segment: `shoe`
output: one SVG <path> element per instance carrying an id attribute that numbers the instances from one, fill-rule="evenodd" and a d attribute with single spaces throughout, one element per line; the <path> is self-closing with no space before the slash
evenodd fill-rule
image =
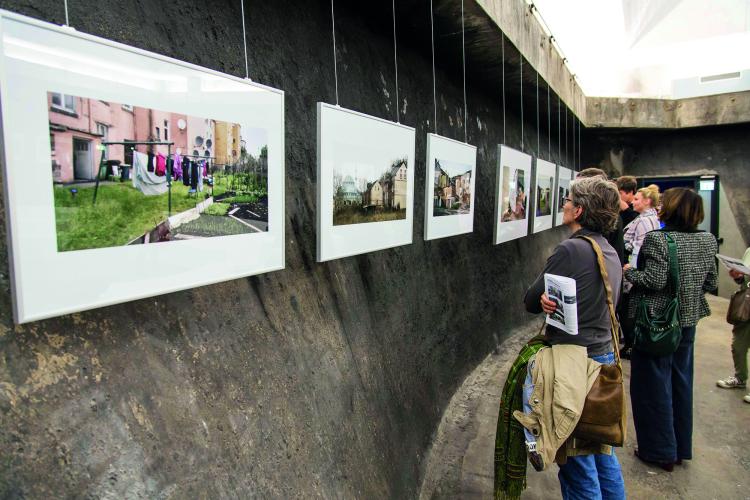
<path id="1" fill-rule="evenodd" d="M 746 383 L 740 380 L 735 376 L 730 376 L 725 379 L 719 380 L 716 383 L 718 387 L 727 389 L 740 388 L 746 388 Z"/>
<path id="2" fill-rule="evenodd" d="M 743 401 L 747 403 L 750 403 L 750 393 L 749 393 L 743 397 Z"/>
<path id="3" fill-rule="evenodd" d="M 634 451 L 634 454 L 638 459 L 647 464 L 657 466 L 668 472 L 672 472 L 674 469 L 675 462 L 662 463 L 658 462 L 654 462 L 643 459 L 639 454 L 637 447 Z"/>

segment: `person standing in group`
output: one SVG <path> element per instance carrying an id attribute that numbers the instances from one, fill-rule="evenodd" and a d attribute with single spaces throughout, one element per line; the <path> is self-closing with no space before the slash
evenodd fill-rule
<path id="1" fill-rule="evenodd" d="M 715 262 L 717 242 L 712 234 L 697 230 L 704 217 L 702 198 L 696 193 L 688 188 L 670 188 L 662 196 L 659 218 L 666 225 L 663 229 L 647 233 L 640 251 L 637 269 L 625 264 L 624 278 L 634 285 L 629 308 L 629 316 L 634 318 L 639 301 L 643 298 L 650 318 L 661 314 L 677 294 L 679 302 L 679 322 L 681 329 L 681 339 L 675 353 L 659 356 L 651 355 L 634 348 L 631 357 L 631 373 L 630 394 L 638 446 L 634 454 L 643 461 L 655 464 L 667 471 L 672 471 L 675 465 L 692 458 L 694 343 L 697 321 L 711 313 L 704 293 L 717 291 L 717 272 Z M 678 290 L 670 281 L 670 262 L 667 235 L 675 242 L 679 275 Z"/>
<path id="2" fill-rule="evenodd" d="M 732 330 L 733 336 L 731 349 L 735 371 L 735 375 L 721 380 L 717 381 L 717 386 L 727 389 L 738 388 L 745 388 L 748 377 L 748 367 L 747 354 L 750 347 L 750 322 L 745 322 L 734 325 Z M 734 270 L 728 272 L 733 279 L 744 288 L 748 287 L 750 276 Z M 746 267 L 750 267 L 750 248 L 747 248 L 742 259 L 743 263 Z M 746 403 L 750 403 L 750 392 L 742 398 Z"/>
<path id="3" fill-rule="evenodd" d="M 631 266 L 636 267 L 638 254 L 647 233 L 660 228 L 660 224 L 656 209 L 659 203 L 659 187 L 653 184 L 638 190 L 633 198 L 633 209 L 638 216 L 624 228 L 624 246 L 627 260 Z M 622 357 L 629 359 L 632 347 L 634 323 L 627 315 L 630 299 L 630 293 L 632 285 L 626 281 L 623 288 L 623 295 L 619 310 L 624 340 L 621 353 Z M 621 196 L 622 200 L 622 189 L 620 189 Z"/>
<path id="4" fill-rule="evenodd" d="M 614 302 L 618 301 L 622 278 L 621 264 L 616 252 L 602 234 L 611 232 L 617 223 L 619 211 L 619 197 L 615 185 L 603 176 L 579 177 L 570 184 L 570 195 L 563 205 L 563 224 L 573 231 L 573 235 L 557 246 L 547 262 L 543 271 L 527 291 L 524 300 L 528 312 L 553 314 L 557 305 L 545 294 L 544 275 L 548 273 L 576 279 L 576 290 L 578 329 L 577 335 L 571 335 L 551 325 L 546 326 L 546 338 L 552 344 L 572 344 L 586 347 L 588 357 L 604 364 L 614 364 L 615 360 L 612 343 L 611 320 L 608 307 L 606 291 L 596 256 L 591 244 L 578 236 L 588 236 L 595 240 L 603 253 Z M 559 477 L 563 499 L 625 499 L 625 492 L 621 469 L 613 450 L 611 454 L 593 454 L 568 457 L 566 463 L 559 466 Z"/>
<path id="5" fill-rule="evenodd" d="M 633 209 L 637 213 L 637 217 L 624 227 L 624 245 L 628 261 L 632 266 L 636 266 L 637 257 L 644 240 L 647 233 L 661 227 L 656 208 L 659 204 L 660 194 L 658 185 L 652 184 L 638 190 L 633 199 Z"/>
<path id="6" fill-rule="evenodd" d="M 624 252 L 623 230 L 624 226 L 622 217 L 618 217 L 615 226 L 612 230 L 605 233 L 603 235 L 615 250 L 621 263 L 621 265 L 625 263 Z M 598 176 L 608 181 L 608 176 L 602 169 L 595 167 L 590 167 L 582 170 L 576 175 L 576 179 L 581 178 L 588 178 Z"/>
<path id="7" fill-rule="evenodd" d="M 623 227 L 625 227 L 638 217 L 638 213 L 634 206 L 634 197 L 636 196 L 637 184 L 636 178 L 632 176 L 621 176 L 615 180 L 620 196 L 620 217 L 623 222 Z"/>

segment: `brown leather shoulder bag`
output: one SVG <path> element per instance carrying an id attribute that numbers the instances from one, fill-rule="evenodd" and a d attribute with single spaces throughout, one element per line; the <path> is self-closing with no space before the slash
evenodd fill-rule
<path id="1" fill-rule="evenodd" d="M 611 321 L 612 343 L 616 362 L 612 365 L 602 365 L 601 370 L 597 379 L 587 395 L 580 419 L 571 436 L 583 440 L 618 447 L 623 447 L 626 436 L 626 416 L 623 377 L 618 341 L 620 328 L 616 315 L 606 267 L 601 249 L 594 239 L 586 236 L 578 236 L 590 242 L 596 255 L 600 272 L 607 294 L 607 302 Z"/>

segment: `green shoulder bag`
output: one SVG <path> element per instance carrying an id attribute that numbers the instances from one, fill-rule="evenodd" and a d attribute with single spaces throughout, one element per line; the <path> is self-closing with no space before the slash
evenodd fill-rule
<path id="1" fill-rule="evenodd" d="M 649 316 L 646 297 L 642 296 L 637 307 L 634 330 L 634 348 L 654 356 L 664 356 L 674 353 L 679 346 L 682 336 L 682 329 L 679 322 L 679 273 L 676 244 L 672 237 L 665 232 L 668 249 L 670 278 L 675 295 L 661 314 L 653 316 Z"/>

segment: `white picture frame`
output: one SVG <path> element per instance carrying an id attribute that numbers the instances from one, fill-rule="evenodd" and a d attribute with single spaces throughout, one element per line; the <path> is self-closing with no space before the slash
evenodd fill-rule
<path id="1" fill-rule="evenodd" d="M 569 168 L 558 165 L 555 189 L 555 226 L 560 226 L 563 222 L 563 213 L 562 208 L 565 202 L 565 199 L 568 195 L 571 181 L 573 177 L 573 171 Z"/>
<path id="2" fill-rule="evenodd" d="M 0 84 L 5 174 L 5 190 L 15 322 L 22 323 L 276 270 L 284 268 L 285 235 L 284 194 L 284 95 L 282 91 L 125 45 L 0 10 Z M 59 251 L 54 179 L 49 159 L 59 145 L 52 146 L 51 111 L 47 93 L 72 96 L 109 103 L 121 103 L 121 108 L 130 111 L 137 107 L 216 120 L 265 131 L 267 170 L 267 226 L 265 231 L 144 244 L 135 244 Z M 68 107 L 76 100 L 57 100 Z M 89 157 L 77 156 L 84 167 Z M 172 131 L 185 126 L 182 120 Z"/>
<path id="3" fill-rule="evenodd" d="M 317 261 L 322 262 L 413 243 L 415 129 L 411 127 L 325 103 L 319 101 L 317 110 Z"/>
<path id="4" fill-rule="evenodd" d="M 428 133 L 427 138 L 425 190 L 424 240 L 430 240 L 473 232 L 475 186 L 476 178 L 476 147 L 459 141 Z"/>
<path id="5" fill-rule="evenodd" d="M 557 169 L 555 164 L 545 160 L 537 158 L 536 163 L 534 189 L 534 213 L 533 233 L 536 233 L 553 228 L 553 224 L 555 196 L 555 189 Z"/>
<path id="6" fill-rule="evenodd" d="M 494 245 L 520 238 L 528 235 L 529 213 L 529 198 L 528 193 L 531 182 L 531 174 L 532 156 L 504 145 L 498 145 L 498 162 L 496 178 L 494 225 Z M 524 195 L 520 200 L 518 194 Z"/>

